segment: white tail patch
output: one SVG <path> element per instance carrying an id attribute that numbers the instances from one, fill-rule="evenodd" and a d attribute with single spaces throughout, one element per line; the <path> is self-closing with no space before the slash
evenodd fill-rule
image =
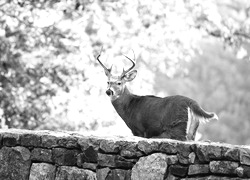
<path id="1" fill-rule="evenodd" d="M 192 140 L 196 138 L 194 137 L 196 133 L 196 131 L 199 125 L 199 123 L 206 123 L 210 121 L 211 120 L 218 120 L 218 116 L 214 113 L 207 112 L 202 109 L 202 110 L 208 114 L 212 114 L 214 115 L 210 118 L 205 118 L 196 114 L 188 107 L 187 109 L 188 113 L 188 119 L 186 132 L 188 141 L 189 140 Z"/>
<path id="2" fill-rule="evenodd" d="M 214 115 L 210 118 L 206 118 L 196 115 L 192 110 L 192 112 L 194 115 L 195 116 L 198 118 L 200 122 L 205 123 L 209 122 L 211 120 L 218 120 L 218 116 L 216 114 L 212 112 L 208 112 L 203 109 L 200 107 L 204 112 L 208 114 L 210 114 Z"/>

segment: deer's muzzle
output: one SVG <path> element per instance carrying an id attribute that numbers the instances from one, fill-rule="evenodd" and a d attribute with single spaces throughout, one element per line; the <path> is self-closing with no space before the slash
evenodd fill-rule
<path id="1" fill-rule="evenodd" d="M 109 88 L 106 92 L 107 95 L 110 96 L 114 94 L 112 90 L 110 89 Z"/>

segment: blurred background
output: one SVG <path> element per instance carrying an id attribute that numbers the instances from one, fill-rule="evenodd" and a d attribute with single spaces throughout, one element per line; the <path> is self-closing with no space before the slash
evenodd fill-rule
<path id="1" fill-rule="evenodd" d="M 39 0 L 35 1 L 15 0 L 1 0 L 0 7 L 0 128 L 40 129 L 77 131 L 84 134 L 90 134 L 104 136 L 110 135 L 131 136 L 131 132 L 115 111 L 108 97 L 105 93 L 107 84 L 104 72 L 100 65 L 96 62 L 96 57 L 103 46 L 101 59 L 108 68 L 113 63 L 117 72 L 121 72 L 122 67 L 128 68 L 130 64 L 121 54 L 134 58 L 134 50 L 138 72 L 136 79 L 128 85 L 133 94 L 165 96 L 180 94 L 196 100 L 205 110 L 216 112 L 219 117 L 219 121 L 213 121 L 201 126 L 199 130 L 203 139 L 236 144 L 250 144 L 250 13 L 250 0 L 181 0 L 175 1 L 153 0 L 149 1 L 137 0 L 133 1 L 117 0 L 95 0 L 59 1 Z"/>

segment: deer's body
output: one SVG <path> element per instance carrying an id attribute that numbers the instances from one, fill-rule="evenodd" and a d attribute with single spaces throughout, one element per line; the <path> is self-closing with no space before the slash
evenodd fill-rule
<path id="1" fill-rule="evenodd" d="M 116 99 L 112 103 L 117 112 L 131 130 L 133 135 L 148 138 L 156 137 L 161 138 L 166 138 L 182 140 L 193 140 L 200 121 L 200 120 L 212 118 L 214 114 L 203 111 L 195 101 L 189 98 L 182 96 L 170 96 L 163 98 L 158 97 L 154 96 L 138 96 L 130 93 L 126 87 L 125 88 L 123 95 Z M 188 130 L 188 121 L 190 121 L 189 129 Z M 191 127 L 191 121 L 195 122 Z"/>
<path id="2" fill-rule="evenodd" d="M 127 57 L 133 64 L 133 66 L 121 74 L 121 76 L 111 76 L 111 68 L 107 69 L 99 60 L 100 55 L 96 58 L 103 67 L 108 78 L 108 89 L 106 92 L 110 98 L 113 105 L 117 112 L 131 130 L 133 135 L 148 138 L 167 138 L 181 140 L 194 140 L 197 129 L 199 125 L 200 121 L 207 121 L 213 119 L 218 119 L 217 114 L 206 112 L 200 107 L 197 102 L 189 98 L 180 95 L 162 98 L 154 96 L 138 96 L 130 93 L 125 84 L 127 82 L 132 81 L 135 77 L 137 72 L 136 70 L 132 70 L 135 64 L 134 61 Z"/>

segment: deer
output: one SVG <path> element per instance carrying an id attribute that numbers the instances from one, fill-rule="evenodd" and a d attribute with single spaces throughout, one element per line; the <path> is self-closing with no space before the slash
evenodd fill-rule
<path id="1" fill-rule="evenodd" d="M 201 108 L 195 100 L 181 95 L 176 95 L 164 97 L 164 98 L 151 95 L 141 96 L 132 93 L 127 89 L 126 83 L 131 82 L 136 76 L 138 71 L 134 69 L 136 64 L 135 59 L 135 53 L 134 56 L 134 60 L 124 55 L 132 64 L 128 69 L 123 71 L 119 76 L 112 75 L 112 65 L 109 69 L 101 62 L 100 58 L 102 50 L 101 51 L 96 58 L 97 60 L 104 70 L 107 80 L 108 87 L 107 88 L 106 93 L 110 98 L 112 104 L 116 111 L 131 131 L 133 135 L 145 138 L 162 138 L 173 139 L 183 141 L 190 141 L 195 140 L 195 136 L 200 122 L 207 122 L 214 119 L 218 121 L 218 116 L 213 112 L 207 112 Z"/>

